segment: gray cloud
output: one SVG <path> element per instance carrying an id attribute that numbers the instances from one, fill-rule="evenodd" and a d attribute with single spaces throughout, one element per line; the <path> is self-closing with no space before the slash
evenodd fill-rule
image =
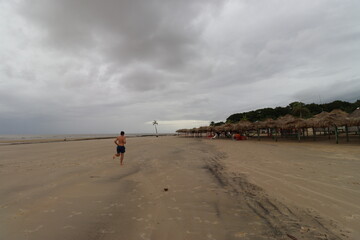
<path id="1" fill-rule="evenodd" d="M 186 120 L 224 120 L 232 113 L 246 111 L 264 107 L 284 106 L 293 101 L 316 102 L 320 95 L 323 102 L 338 99 L 352 101 L 359 98 L 360 87 L 358 83 L 360 72 L 356 64 L 360 62 L 360 39 L 359 18 L 360 2 L 354 0 L 278 1 L 208 1 L 204 0 L 168 1 L 155 0 L 143 1 L 48 0 L 20 1 L 15 2 L 2 2 L 0 10 L 0 34 L 2 38 L 0 51 L 0 133 L 87 132 L 117 132 L 120 127 L 129 132 L 143 132 L 152 131 L 152 126 L 145 123 L 155 119 L 166 121 L 167 131 L 173 130 Z"/>

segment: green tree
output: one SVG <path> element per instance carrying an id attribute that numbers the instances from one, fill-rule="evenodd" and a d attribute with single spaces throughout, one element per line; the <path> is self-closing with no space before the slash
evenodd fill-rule
<path id="1" fill-rule="evenodd" d="M 306 108 L 304 103 L 300 102 L 293 102 L 289 104 L 291 111 L 292 115 L 302 118 L 311 116 L 310 115 L 310 112 L 308 108 Z"/>

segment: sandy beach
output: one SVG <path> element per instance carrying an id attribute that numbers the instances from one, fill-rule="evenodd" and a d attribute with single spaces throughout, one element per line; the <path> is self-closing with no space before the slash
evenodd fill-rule
<path id="1" fill-rule="evenodd" d="M 248 239 L 360 239 L 360 148 L 358 144 L 336 145 L 332 143 L 311 143 L 256 141 L 235 141 L 219 139 L 191 138 L 167 136 L 163 137 L 137 137 L 128 139 L 124 164 L 121 168 L 118 160 L 111 159 L 116 149 L 112 139 L 5 145 L 0 145 L 0 239 L 13 240 L 24 239 L 83 240 L 100 239 L 104 240 L 123 239 L 191 239 L 195 240 Z"/>

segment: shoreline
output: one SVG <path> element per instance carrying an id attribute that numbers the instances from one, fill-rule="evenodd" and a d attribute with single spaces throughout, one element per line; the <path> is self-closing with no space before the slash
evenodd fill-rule
<path id="1" fill-rule="evenodd" d="M 12 145 L 33 144 L 51 143 L 68 142 L 81 141 L 98 140 L 114 139 L 118 136 L 109 136 L 107 137 L 94 137 L 74 138 L 61 138 L 45 139 L 47 138 L 41 139 L 34 139 L 4 140 L 0 140 L 0 147 L 3 146 Z M 137 134 L 132 134 L 128 136 L 126 136 L 127 138 L 146 137 L 154 137 L 157 135 L 155 134 L 141 134 L 135 135 Z M 173 136 L 177 134 L 158 134 L 159 137 L 169 136 Z"/>

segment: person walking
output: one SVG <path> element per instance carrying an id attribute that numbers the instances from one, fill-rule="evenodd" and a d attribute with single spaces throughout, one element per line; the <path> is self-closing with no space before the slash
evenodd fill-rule
<path id="1" fill-rule="evenodd" d="M 117 152 L 113 157 L 114 160 L 116 157 L 120 157 L 120 165 L 123 165 L 123 161 L 125 152 L 125 149 L 126 139 L 124 131 L 121 131 L 120 136 L 117 137 L 114 142 L 117 146 L 116 150 Z"/>

